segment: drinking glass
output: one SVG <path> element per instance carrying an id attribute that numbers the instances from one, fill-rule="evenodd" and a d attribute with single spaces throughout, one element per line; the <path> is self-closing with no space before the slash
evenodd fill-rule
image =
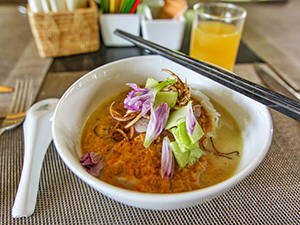
<path id="1" fill-rule="evenodd" d="M 194 5 L 194 16 L 190 46 L 190 56 L 193 58 L 211 63 L 224 68 L 228 70 L 232 70 L 235 62 L 240 41 L 244 22 L 246 17 L 246 10 L 233 4 L 225 3 L 198 3 Z"/>

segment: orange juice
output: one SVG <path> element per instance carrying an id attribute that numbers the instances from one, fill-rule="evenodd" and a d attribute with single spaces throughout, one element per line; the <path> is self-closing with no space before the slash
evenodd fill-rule
<path id="1" fill-rule="evenodd" d="M 232 71 L 234 65 L 240 40 L 241 35 L 241 31 L 233 25 L 222 22 L 214 21 L 203 21 L 198 22 L 197 26 L 193 28 L 192 33 L 190 48 L 190 56 L 194 58 L 218 65 L 219 66 Z"/>

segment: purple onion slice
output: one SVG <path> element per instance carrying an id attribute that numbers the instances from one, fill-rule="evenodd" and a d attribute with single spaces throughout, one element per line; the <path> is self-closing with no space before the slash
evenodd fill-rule
<path id="1" fill-rule="evenodd" d="M 87 172 L 96 177 L 98 177 L 99 176 L 101 171 L 104 166 L 104 162 L 102 158 L 97 154 L 96 154 L 93 152 L 83 155 L 80 159 L 80 162 L 82 166 L 84 166 L 87 171 Z"/>
<path id="2" fill-rule="evenodd" d="M 168 179 L 172 178 L 174 171 L 174 157 L 172 151 L 170 147 L 170 141 L 168 137 L 164 137 L 162 144 L 161 165 L 161 177 L 164 179 Z"/>
<path id="3" fill-rule="evenodd" d="M 192 107 L 192 102 L 190 101 L 187 106 L 186 113 L 186 125 L 187 131 L 190 136 L 193 134 L 196 124 L 197 121 L 196 120 Z"/>
<path id="4" fill-rule="evenodd" d="M 136 84 L 132 83 L 125 84 L 129 86 L 134 89 L 128 93 L 127 97 L 124 100 L 124 108 L 125 108 L 132 111 L 141 111 L 143 116 L 144 115 L 149 111 L 155 100 L 156 91 L 150 88 L 139 88 Z"/>
<path id="5" fill-rule="evenodd" d="M 161 132 L 163 131 L 168 119 L 170 110 L 168 104 L 166 103 L 162 103 L 156 108 L 155 112 L 154 110 L 152 106 L 151 105 L 151 110 L 150 121 L 149 121 L 146 133 L 145 142 L 144 140 L 144 145 L 146 148 L 149 147 L 152 142 L 153 141 L 154 141 L 156 137 L 158 137 Z"/>

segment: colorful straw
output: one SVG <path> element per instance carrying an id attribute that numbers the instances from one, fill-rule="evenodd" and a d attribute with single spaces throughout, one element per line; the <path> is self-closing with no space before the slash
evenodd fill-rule
<path id="1" fill-rule="evenodd" d="M 103 10 L 103 13 L 108 13 L 109 11 L 109 0 L 101 0 L 101 6 Z"/>
<path id="2" fill-rule="evenodd" d="M 109 7 L 110 9 L 110 13 L 115 13 L 115 0 L 110 0 L 110 2 L 108 3 L 110 3 Z"/>
<path id="3" fill-rule="evenodd" d="M 100 0 L 100 4 L 103 11 L 103 13 L 127 13 L 134 14 L 138 6 L 141 2 L 141 0 Z"/>
<path id="4" fill-rule="evenodd" d="M 129 13 L 132 14 L 135 12 L 138 6 L 141 1 L 142 0 L 136 0 L 134 4 L 130 10 Z"/>
<path id="5" fill-rule="evenodd" d="M 115 7 L 116 14 L 117 13 L 121 12 L 120 11 L 120 7 L 121 7 L 122 0 L 116 0 Z"/>

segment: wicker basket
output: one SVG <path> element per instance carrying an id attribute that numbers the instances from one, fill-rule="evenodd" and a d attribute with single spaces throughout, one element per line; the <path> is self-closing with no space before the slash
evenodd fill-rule
<path id="1" fill-rule="evenodd" d="M 40 57 L 52 57 L 72 55 L 82 53 L 97 51 L 99 47 L 98 14 L 98 10 L 97 6 L 93 0 L 89 0 L 89 8 L 84 8 L 76 9 L 72 11 L 43 13 L 33 13 L 28 6 L 28 13 L 30 25 L 39 53 Z"/>

